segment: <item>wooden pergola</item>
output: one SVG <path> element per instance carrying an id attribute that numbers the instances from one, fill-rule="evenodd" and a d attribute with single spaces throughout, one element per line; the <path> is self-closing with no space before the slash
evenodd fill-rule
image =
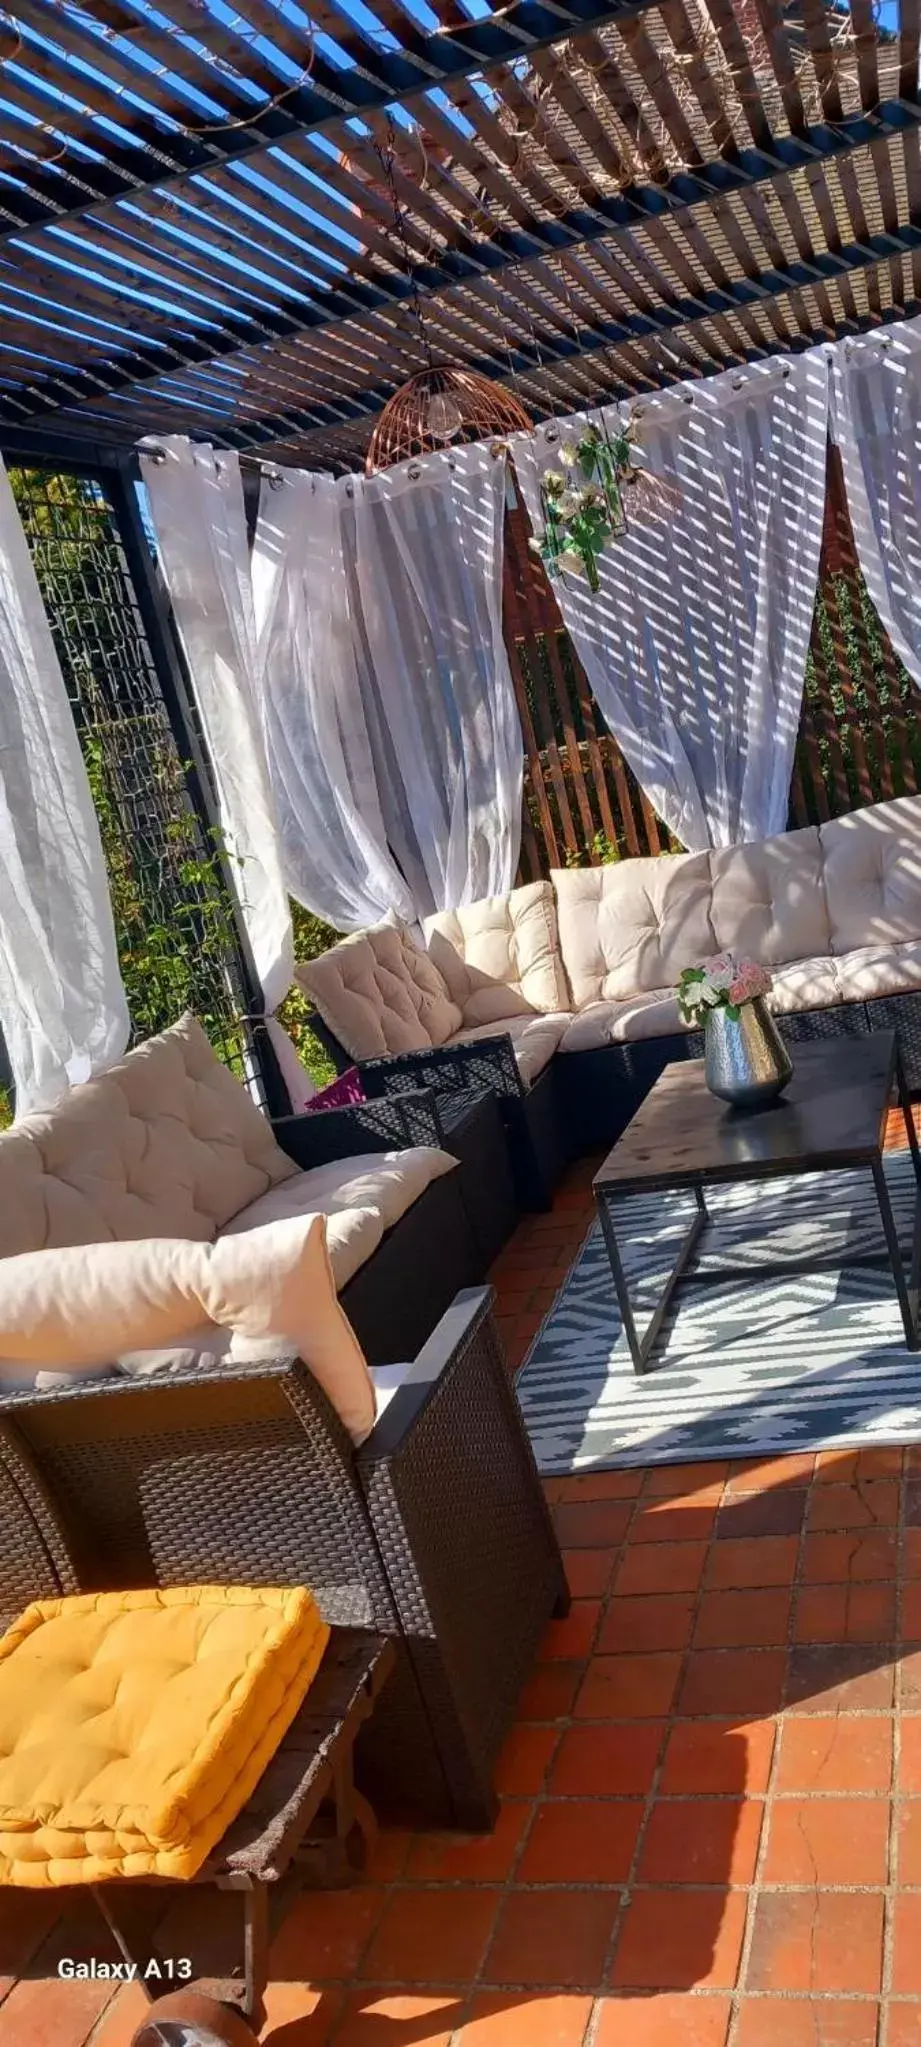
<path id="1" fill-rule="evenodd" d="M 872 1 L 684 0 L 417 0 L 209 0 L 18 0 L 0 20 L 0 439 L 11 452 L 132 445 L 142 433 L 179 431 L 313 467 L 358 467 L 382 404 L 430 356 L 468 366 L 508 386 L 536 419 L 864 328 L 921 310 L 921 0 L 878 14 Z"/>

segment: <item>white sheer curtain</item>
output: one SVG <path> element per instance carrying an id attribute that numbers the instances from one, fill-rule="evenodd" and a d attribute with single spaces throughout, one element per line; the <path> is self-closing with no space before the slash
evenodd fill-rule
<path id="1" fill-rule="evenodd" d="M 506 475 L 504 457 L 494 458 L 486 446 L 471 445 L 365 479 L 355 477 L 338 484 L 351 627 L 351 655 L 357 666 L 381 814 L 387 841 L 409 886 L 417 916 L 506 892 L 514 882 L 520 843 L 523 743 L 502 631 L 501 583 Z M 323 599 L 318 586 L 311 601 Z"/>
<path id="2" fill-rule="evenodd" d="M 264 479 L 251 565 L 258 646 L 258 695 L 265 747 L 281 837 L 286 882 L 293 896 L 340 931 L 357 930 L 391 913 L 411 923 L 416 915 L 413 898 L 389 852 L 380 809 L 351 628 L 341 533 L 341 492 L 332 478 L 288 470 Z"/>
<path id="3" fill-rule="evenodd" d="M 818 572 L 824 507 L 828 394 L 827 353 L 819 348 L 784 363 L 775 362 L 697 382 L 638 405 L 647 467 L 670 488 L 656 513 L 638 512 L 625 535 L 600 556 L 601 590 L 593 596 L 584 577 L 566 573 L 554 587 L 601 711 L 655 808 L 685 848 L 695 850 L 760 838 L 784 830 Z M 560 443 L 576 439 L 594 412 L 512 439 L 513 455 L 533 524 L 540 528 L 540 475 L 559 463 Z"/>
<path id="4" fill-rule="evenodd" d="M 140 467 L 148 495 L 161 567 L 182 641 L 215 777 L 221 826 L 255 967 L 265 999 L 271 1038 L 295 1109 L 315 1091 L 287 1036 L 273 1016 L 292 984 L 294 957 L 290 906 L 282 868 L 280 840 L 264 753 L 256 700 L 258 655 L 244 503 L 238 457 L 176 435 L 140 446 Z"/>
<path id="5" fill-rule="evenodd" d="M 835 350 L 833 376 L 833 432 L 840 448 L 849 510 L 860 563 L 871 598 L 898 654 L 915 681 L 921 684 L 921 321 L 912 321 L 861 342 L 847 342 Z"/>
<path id="6" fill-rule="evenodd" d="M 113 1063 L 127 1047 L 130 1025 L 118 961 L 103 852 L 81 750 L 28 547 L 5 468 L 0 459 L 0 1019 L 15 1081 L 17 1117 L 53 1106 L 70 1088 Z"/>

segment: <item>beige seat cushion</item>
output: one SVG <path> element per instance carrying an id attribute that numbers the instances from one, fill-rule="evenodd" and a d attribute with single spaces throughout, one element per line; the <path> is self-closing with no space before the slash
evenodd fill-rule
<path id="1" fill-rule="evenodd" d="M 327 1240 L 336 1286 L 339 1291 L 375 1251 L 383 1236 L 417 1200 L 433 1180 L 451 1171 L 458 1162 L 450 1155 L 434 1147 L 414 1147 L 401 1152 L 360 1154 L 296 1173 L 294 1177 L 247 1206 L 226 1225 L 223 1235 L 234 1235 L 287 1216 L 323 1213 L 328 1219 Z"/>
<path id="2" fill-rule="evenodd" d="M 243 1087 L 217 1058 L 196 1018 L 189 1016 L 139 1047 L 105 1073 L 79 1086 L 54 1110 L 31 1116 L 0 1136 L 0 1257 L 48 1247 L 161 1236 L 207 1239 L 242 1206 L 297 1171 L 276 1140 L 269 1123 Z"/>
<path id="3" fill-rule="evenodd" d="M 921 987 L 921 938 L 901 944 L 889 945 L 867 945 L 835 958 L 834 967 L 842 1001 L 867 1000 L 909 992 Z"/>
<path id="4" fill-rule="evenodd" d="M 0 1382 L 5 1359 L 17 1370 L 25 1361 L 58 1368 L 121 1361 L 129 1368 L 135 1353 L 169 1348 L 206 1322 L 230 1332 L 229 1359 L 239 1363 L 261 1354 L 294 1351 L 310 1367 L 356 1441 L 374 1425 L 374 1396 L 364 1357 L 338 1302 L 326 1247 L 324 1218 L 317 1214 L 292 1218 L 208 1243 L 162 1238 L 90 1245 L 29 1253 L 0 1260 Z"/>
<path id="5" fill-rule="evenodd" d="M 357 1059 L 423 1050 L 443 1043 L 462 1025 L 461 1007 L 453 1002 L 436 966 L 402 926 L 387 923 L 343 940 L 317 959 L 296 966 L 295 980 L 350 1056 Z"/>
<path id="6" fill-rule="evenodd" d="M 587 1005 L 573 1018 L 564 1035 L 559 1048 L 561 1054 L 593 1050 L 609 1045 L 683 1033 L 687 1030 L 679 1015 L 676 989 L 652 991 L 622 1002 L 600 1002 Z"/>
<path id="7" fill-rule="evenodd" d="M 830 929 L 824 886 L 822 852 L 817 828 L 806 828 L 755 843 L 713 850 L 709 856 L 712 887 L 711 922 L 717 949 L 751 957 L 772 968 L 777 963 L 822 956 L 830 951 Z"/>
<path id="8" fill-rule="evenodd" d="M 891 947 L 874 945 L 857 948 L 844 955 L 790 963 L 775 970 L 771 1006 L 778 1014 L 892 996 L 921 987 L 921 940 Z"/>
<path id="9" fill-rule="evenodd" d="M 836 1006 L 842 999 L 834 962 L 829 955 L 799 960 L 775 966 L 772 970 L 773 987 L 769 999 L 769 1006 L 774 1013 L 781 1016 L 807 1010 Z"/>
<path id="10" fill-rule="evenodd" d="M 530 1087 L 549 1063 L 560 1043 L 572 1017 L 567 1013 L 562 1015 L 520 1016 L 470 1028 L 457 1034 L 451 1043 L 475 1043 L 507 1034 L 511 1038 L 516 1061 L 525 1086 Z"/>
<path id="11" fill-rule="evenodd" d="M 555 901 L 550 881 L 540 881 L 517 888 L 506 894 L 428 918 L 424 926 L 429 955 L 443 977 L 453 1001 L 462 1009 L 464 1026 L 473 1027 L 532 1013 L 555 1014 L 569 1010 L 570 1000 L 559 952 Z"/>
<path id="12" fill-rule="evenodd" d="M 903 798 L 848 813 L 819 827 L 830 930 L 830 950 L 839 956 L 875 944 L 897 945 L 921 938 L 921 796 Z"/>
<path id="13" fill-rule="evenodd" d="M 576 1012 L 595 1001 L 623 1001 L 637 994 L 676 986 L 681 969 L 717 950 L 710 919 L 709 854 L 701 853 L 654 859 L 630 859 L 594 868 L 553 871 L 552 879 L 556 895 L 561 952 Z"/>

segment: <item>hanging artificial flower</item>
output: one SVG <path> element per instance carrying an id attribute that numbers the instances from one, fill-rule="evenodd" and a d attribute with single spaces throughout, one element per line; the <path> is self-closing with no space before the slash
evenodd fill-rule
<path id="1" fill-rule="evenodd" d="M 593 593 L 599 589 L 598 559 L 608 543 L 623 534 L 627 528 L 625 494 L 639 480 L 643 463 L 635 426 L 630 422 L 619 425 L 613 433 L 591 423 L 576 444 L 564 444 L 560 451 L 563 468 L 545 470 L 541 484 L 543 532 L 530 546 L 539 554 L 550 577 L 567 572 L 585 574 Z"/>

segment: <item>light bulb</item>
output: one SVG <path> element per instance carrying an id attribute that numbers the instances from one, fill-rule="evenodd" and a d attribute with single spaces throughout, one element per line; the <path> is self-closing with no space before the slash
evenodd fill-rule
<path id="1" fill-rule="evenodd" d="M 455 399 L 448 392 L 436 391 L 429 395 L 425 409 L 425 430 L 432 440 L 447 443 L 463 428 L 463 414 Z"/>

